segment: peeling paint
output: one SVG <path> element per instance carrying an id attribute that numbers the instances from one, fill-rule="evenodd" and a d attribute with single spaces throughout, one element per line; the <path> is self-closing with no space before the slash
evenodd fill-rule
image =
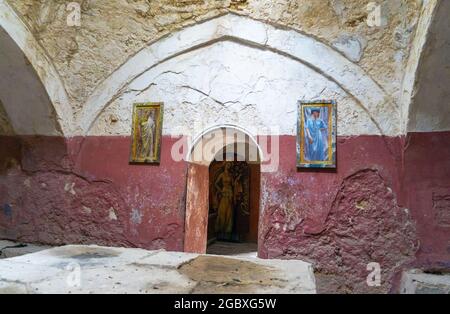
<path id="1" fill-rule="evenodd" d="M 112 220 L 113 221 L 118 219 L 115 211 L 114 208 L 111 207 L 109 210 L 109 220 Z"/>
<path id="2" fill-rule="evenodd" d="M 9 204 L 4 204 L 2 207 L 4 215 L 8 216 L 6 217 L 11 217 L 12 215 L 12 206 Z"/>
<path id="3" fill-rule="evenodd" d="M 83 212 L 87 214 L 91 214 L 92 213 L 92 209 L 88 207 L 84 206 L 83 207 Z"/>
<path id="4" fill-rule="evenodd" d="M 133 224 L 138 225 L 142 223 L 142 218 L 143 216 L 141 212 L 137 209 L 133 208 L 130 215 L 130 219 Z"/>
<path id="5" fill-rule="evenodd" d="M 73 195 L 76 195 L 76 193 L 74 189 L 75 185 L 75 183 L 73 182 L 71 183 L 66 183 L 64 187 L 64 190 L 69 193 Z"/>

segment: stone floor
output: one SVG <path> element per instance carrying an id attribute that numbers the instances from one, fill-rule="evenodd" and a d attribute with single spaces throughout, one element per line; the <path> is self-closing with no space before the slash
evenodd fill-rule
<path id="1" fill-rule="evenodd" d="M 257 258 L 257 252 L 258 248 L 256 243 L 241 243 L 221 242 L 217 241 L 207 247 L 207 254 L 220 255 L 226 256 L 247 257 L 252 257 Z"/>
<path id="2" fill-rule="evenodd" d="M 0 259 L 10 258 L 23 255 L 37 252 L 51 248 L 50 246 L 37 245 L 31 244 L 26 244 L 20 243 L 4 240 L 0 240 Z"/>
<path id="3" fill-rule="evenodd" d="M 96 294 L 111 293 L 248 293 L 256 294 L 277 293 L 298 293 L 311 294 L 316 292 L 313 270 L 310 264 L 299 261 L 264 260 L 253 257 L 230 257 L 158 251 L 148 251 L 140 249 L 114 248 L 91 246 L 63 246 L 17 257 L 0 260 L 0 293 L 92 293 Z"/>

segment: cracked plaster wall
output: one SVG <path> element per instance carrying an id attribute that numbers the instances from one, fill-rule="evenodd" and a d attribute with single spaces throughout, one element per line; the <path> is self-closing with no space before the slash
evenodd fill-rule
<path id="1" fill-rule="evenodd" d="M 185 54 L 153 68 L 131 83 L 118 99 L 102 113 L 92 131 L 91 135 L 130 135 L 131 117 L 130 104 L 134 102 L 143 102 L 150 100 L 165 102 L 164 135 L 195 135 L 212 125 L 231 123 L 244 126 L 255 134 L 270 134 L 295 135 L 297 116 L 296 99 L 337 99 L 339 105 L 339 127 L 341 135 L 370 134 L 377 134 L 378 130 L 361 107 L 337 85 L 300 63 L 269 51 L 247 47 L 235 42 L 222 42 Z"/>
<path id="2" fill-rule="evenodd" d="M 301 1 L 219 1 L 215 0 L 195 1 L 96 1 L 88 0 L 80 1 L 82 12 L 81 27 L 70 28 L 66 24 L 66 1 L 22 1 L 10 0 L 9 2 L 28 25 L 36 39 L 45 49 L 64 82 L 76 120 L 80 118 L 80 114 L 86 101 L 97 86 L 132 56 L 153 41 L 184 27 L 189 26 L 228 12 L 235 12 L 270 24 L 274 23 L 291 28 L 308 35 L 340 51 L 359 66 L 387 92 L 394 102 L 394 107 L 388 106 L 385 109 L 395 115 L 398 110 L 398 100 L 410 43 L 418 18 L 420 1 L 395 0 L 386 2 L 385 12 L 388 16 L 388 26 L 381 28 L 370 28 L 366 22 L 368 1 L 343 0 Z M 342 92 L 329 88 L 324 91 L 323 96 L 336 94 L 343 104 L 342 114 L 350 123 L 345 122 L 343 126 L 344 134 L 375 133 L 370 121 L 364 121 L 364 116 L 351 101 L 346 101 Z M 104 134 L 127 134 L 127 128 L 118 129 L 119 122 L 112 127 L 98 126 L 95 131 Z M 322 89 L 309 89 L 304 92 L 305 97 L 320 95 Z M 123 124 L 127 123 L 128 115 L 120 111 L 110 114 L 124 117 Z M 357 119 L 355 129 L 350 131 L 348 126 Z M 292 98 L 292 105 L 302 95 Z M 239 49 L 245 54 L 246 47 L 240 47 Z M 296 77 L 288 77 L 287 80 L 295 81 Z M 267 87 L 276 90 L 277 85 Z M 285 133 L 290 133 L 291 125 Z M 182 101 L 189 102 L 190 97 Z"/>

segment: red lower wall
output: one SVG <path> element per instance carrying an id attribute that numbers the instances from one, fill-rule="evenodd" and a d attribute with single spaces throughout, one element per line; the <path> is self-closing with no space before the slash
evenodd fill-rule
<path id="1" fill-rule="evenodd" d="M 400 269 L 399 265 L 450 268 L 450 230 L 448 220 L 450 205 L 450 149 L 450 132 L 439 133 L 411 134 L 404 138 L 388 138 L 376 136 L 342 137 L 337 140 L 338 171 L 320 170 L 298 171 L 296 167 L 296 138 L 291 136 L 280 137 L 280 163 L 278 172 L 261 174 L 261 211 L 259 232 L 260 256 L 268 258 L 300 258 L 314 262 L 320 274 L 333 277 L 333 289 L 340 292 L 371 291 L 365 281 L 368 262 L 378 262 L 382 266 L 383 286 L 377 290 L 388 291 Z M 0 237 L 27 242 L 54 244 L 76 243 L 139 247 L 153 249 L 183 250 L 187 170 L 186 162 L 174 162 L 170 156 L 171 146 L 177 139 L 163 136 L 161 165 L 133 165 L 129 163 L 130 138 L 126 137 L 94 137 L 65 139 L 50 137 L 0 137 Z"/>
<path id="2" fill-rule="evenodd" d="M 406 207 L 410 210 L 417 225 L 420 242 L 420 247 L 417 253 L 416 266 L 433 271 L 450 270 L 450 132 L 436 132 L 432 133 L 412 133 L 407 136 L 405 146 L 404 169 L 402 181 Z"/>
<path id="3" fill-rule="evenodd" d="M 327 282 L 333 287 L 325 287 L 326 291 L 351 292 L 386 292 L 390 290 L 390 286 L 399 270 L 398 266 L 413 261 L 417 243 L 414 222 L 402 207 L 401 187 L 402 159 L 402 139 L 373 136 L 358 136 L 360 137 L 339 138 L 337 148 L 337 171 L 309 170 L 297 171 L 296 166 L 295 148 L 296 142 L 294 137 L 282 138 L 280 143 L 281 151 L 280 167 L 278 172 L 263 174 L 263 191 L 262 206 L 264 210 L 261 226 L 260 241 L 262 243 L 261 256 L 271 258 L 288 258 L 308 260 L 314 263 L 320 276 L 327 276 Z M 366 282 L 368 274 L 367 265 L 374 262 L 379 263 L 383 272 L 383 286 L 377 289 L 369 288 Z"/>
<path id="4" fill-rule="evenodd" d="M 16 160 L 0 167 L 0 206 L 12 208 L 7 216 L 4 209 L 0 215 L 0 236 L 27 242 L 38 242 L 51 244 L 88 243 L 118 246 L 133 246 L 151 249 L 165 248 L 179 251 L 183 251 L 184 209 L 186 167 L 183 162 L 173 163 L 169 151 L 163 149 L 160 165 L 132 165 L 128 163 L 129 157 L 130 139 L 125 137 L 96 137 L 64 139 L 44 137 L 24 137 L 12 142 L 10 138 L 0 138 L 1 146 L 12 153 L 2 153 L 3 160 Z M 162 147 L 171 147 L 171 138 L 164 138 Z"/>

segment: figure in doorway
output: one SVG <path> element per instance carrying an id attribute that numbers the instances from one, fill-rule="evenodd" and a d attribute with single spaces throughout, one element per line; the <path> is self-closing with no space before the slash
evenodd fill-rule
<path id="1" fill-rule="evenodd" d="M 218 197 L 219 201 L 216 224 L 215 229 L 220 238 L 226 239 L 230 239 L 232 235 L 233 229 L 233 199 L 234 195 L 233 190 L 233 179 L 232 175 L 230 171 L 231 164 L 226 162 L 224 170 L 218 177 L 214 184 L 219 194 Z"/>

